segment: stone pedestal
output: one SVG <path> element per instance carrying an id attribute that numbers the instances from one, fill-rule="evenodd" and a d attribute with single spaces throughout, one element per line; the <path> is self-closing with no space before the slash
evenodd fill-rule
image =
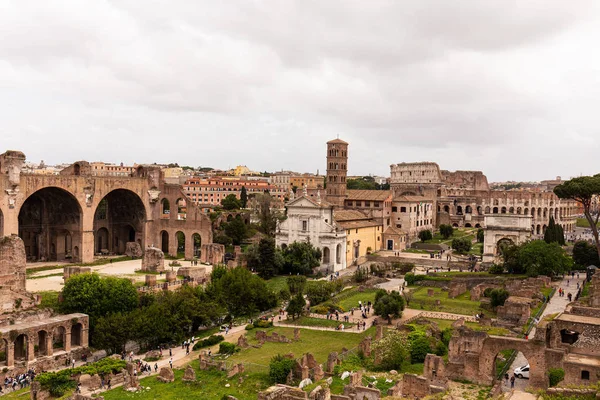
<path id="1" fill-rule="evenodd" d="M 164 271 L 164 253 L 159 249 L 154 247 L 150 247 L 145 250 L 142 260 L 142 271 L 157 272 Z"/>
<path id="2" fill-rule="evenodd" d="M 166 281 L 169 282 L 173 282 L 175 281 L 177 277 L 176 272 L 172 271 L 167 271 L 166 274 Z"/>
<path id="3" fill-rule="evenodd" d="M 152 286 L 156 285 L 157 281 L 156 275 L 145 275 L 145 285 L 148 286 Z"/>

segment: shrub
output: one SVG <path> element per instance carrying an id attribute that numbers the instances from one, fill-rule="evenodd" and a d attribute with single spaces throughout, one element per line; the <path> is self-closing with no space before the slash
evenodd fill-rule
<path id="1" fill-rule="evenodd" d="M 452 244 L 451 245 L 452 249 L 460 253 L 466 253 L 471 250 L 472 244 L 471 240 L 470 239 L 466 237 L 461 237 L 463 238 L 456 238 L 452 240 Z"/>
<path id="2" fill-rule="evenodd" d="M 484 231 L 481 227 L 477 232 L 477 242 L 482 243 L 484 242 Z"/>
<path id="3" fill-rule="evenodd" d="M 319 314 L 326 314 L 329 312 L 329 308 L 327 306 L 323 305 L 318 305 L 320 306 L 316 306 L 313 308 L 313 312 Z"/>
<path id="4" fill-rule="evenodd" d="M 446 224 L 442 224 L 439 226 L 440 234 L 445 238 L 443 239 L 448 239 L 449 237 L 453 235 L 454 229 L 451 225 Z"/>
<path id="5" fill-rule="evenodd" d="M 450 341 L 452 337 L 452 328 L 445 328 L 441 333 L 441 339 L 442 343 L 446 346 L 448 346 Z"/>
<path id="6" fill-rule="evenodd" d="M 414 273 L 410 272 L 405 274 L 404 279 L 408 286 L 409 285 L 414 285 L 416 281 L 416 276 Z"/>
<path id="7" fill-rule="evenodd" d="M 256 327 L 252 324 L 248 324 L 247 326 L 246 324 L 245 330 L 249 331 L 254 329 Z"/>
<path id="8" fill-rule="evenodd" d="M 441 356 L 445 356 L 448 352 L 448 347 L 442 342 L 438 342 L 436 346 L 435 353 L 436 355 Z"/>
<path id="9" fill-rule="evenodd" d="M 432 351 L 429 339 L 424 333 L 418 332 L 414 332 L 408 335 L 410 346 L 410 353 L 411 363 L 420 363 L 424 362 L 426 355 Z"/>
<path id="10" fill-rule="evenodd" d="M 506 300 L 509 296 L 509 292 L 507 290 L 503 289 L 493 289 L 490 293 L 490 305 L 493 307 L 503 306 Z"/>
<path id="11" fill-rule="evenodd" d="M 255 328 L 268 328 L 273 327 L 273 325 L 272 321 L 260 319 L 253 322 Z"/>
<path id="12" fill-rule="evenodd" d="M 368 274 L 365 270 L 361 268 L 357 268 L 353 275 L 353 280 L 358 283 L 361 283 L 366 281 L 367 279 L 368 281 Z"/>
<path id="13" fill-rule="evenodd" d="M 503 274 L 504 272 L 504 266 L 499 264 L 493 264 L 488 270 L 489 273 L 494 275 Z"/>
<path id="14" fill-rule="evenodd" d="M 286 287 L 282 289 L 281 289 L 278 296 L 280 300 L 285 301 L 286 301 L 290 300 L 291 296 L 290 290 Z"/>
<path id="15" fill-rule="evenodd" d="M 429 230 L 423 230 L 419 232 L 418 236 L 422 243 L 433 238 L 432 232 Z"/>
<path id="16" fill-rule="evenodd" d="M 559 382 L 563 380 L 565 375 L 565 371 L 561 368 L 550 368 L 548 372 L 549 379 L 549 383 L 550 387 L 552 387 L 556 386 Z"/>
<path id="17" fill-rule="evenodd" d="M 492 290 L 495 290 L 492 288 L 486 288 L 483 293 L 483 296 L 486 297 L 490 297 L 491 295 Z"/>
<path id="18" fill-rule="evenodd" d="M 411 263 L 405 263 L 393 262 L 391 267 L 395 270 L 398 270 L 401 274 L 405 274 L 410 272 L 415 268 L 415 264 Z"/>
<path id="19" fill-rule="evenodd" d="M 235 351 L 236 353 L 236 345 L 232 343 L 227 342 L 223 342 L 219 344 L 219 353 L 222 354 L 233 354 Z"/>
<path id="20" fill-rule="evenodd" d="M 212 346 L 217 344 L 223 341 L 224 339 L 225 338 L 221 335 L 211 335 L 211 336 L 205 339 L 199 341 L 194 344 L 193 349 L 194 350 L 198 350 L 202 348 Z"/>
<path id="21" fill-rule="evenodd" d="M 273 383 L 286 383 L 287 378 L 294 365 L 294 360 L 285 357 L 278 354 L 272 358 L 269 364 L 269 377 Z"/>

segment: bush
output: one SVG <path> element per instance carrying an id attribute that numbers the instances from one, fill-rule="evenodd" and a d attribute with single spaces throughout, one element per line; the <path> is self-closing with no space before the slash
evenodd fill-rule
<path id="1" fill-rule="evenodd" d="M 268 328 L 273 327 L 273 325 L 272 321 L 260 319 L 253 322 L 255 328 Z"/>
<path id="2" fill-rule="evenodd" d="M 480 228 L 477 232 L 477 242 L 482 243 L 484 242 L 484 230 Z"/>
<path id="3" fill-rule="evenodd" d="M 211 335 L 211 336 L 205 339 L 199 341 L 194 344 L 193 349 L 194 350 L 198 350 L 205 347 L 209 347 L 217 344 L 223 341 L 224 339 L 225 338 L 221 335 Z"/>
<path id="4" fill-rule="evenodd" d="M 491 295 L 492 290 L 494 290 L 494 288 L 486 288 L 483 293 L 483 296 L 486 297 L 490 297 Z"/>
<path id="5" fill-rule="evenodd" d="M 441 333 L 441 342 L 447 347 L 452 337 L 452 332 L 453 334 L 452 328 L 445 328 Z"/>
<path id="6" fill-rule="evenodd" d="M 422 243 L 433 238 L 433 235 L 431 231 L 429 230 L 423 230 L 419 232 L 418 236 Z"/>
<path id="7" fill-rule="evenodd" d="M 446 224 L 442 224 L 439 226 L 440 234 L 445 238 L 443 239 L 448 239 L 449 237 L 453 235 L 454 229 L 451 225 Z"/>
<path id="8" fill-rule="evenodd" d="M 416 281 L 416 276 L 414 273 L 410 272 L 405 274 L 404 279 L 408 286 L 413 285 L 414 285 L 417 280 Z"/>
<path id="9" fill-rule="evenodd" d="M 269 376 L 273 384 L 274 383 L 286 383 L 287 378 L 294 365 L 294 360 L 285 357 L 278 354 L 272 358 L 269 364 Z"/>
<path id="10" fill-rule="evenodd" d="M 410 346 L 410 353 L 411 363 L 423 363 L 427 354 L 432 353 L 432 351 L 429 339 L 424 333 L 418 332 L 414 332 L 408 335 Z"/>
<path id="11" fill-rule="evenodd" d="M 550 387 L 552 387 L 556 386 L 559 382 L 563 380 L 565 375 L 565 371 L 561 368 L 550 368 L 548 372 L 549 379 L 549 383 Z"/>
<path id="12" fill-rule="evenodd" d="M 248 324 L 247 326 L 246 324 L 245 330 L 249 331 L 254 329 L 256 327 L 252 324 Z"/>
<path id="13" fill-rule="evenodd" d="M 460 253 L 466 253 L 471 250 L 472 244 L 471 240 L 470 239 L 466 237 L 461 237 L 463 238 L 456 238 L 452 240 L 452 244 L 451 245 L 452 249 Z"/>
<path id="14" fill-rule="evenodd" d="M 315 313 L 320 314 L 326 314 L 329 312 L 329 308 L 327 306 L 323 305 L 318 305 L 320 306 L 315 306 L 312 311 Z"/>
<path id="15" fill-rule="evenodd" d="M 410 272 L 415 268 L 415 264 L 411 263 L 405 263 L 393 262 L 392 265 L 392 269 L 396 270 L 402 274 L 405 274 Z"/>
<path id="16" fill-rule="evenodd" d="M 286 301 L 290 300 L 291 296 L 290 290 L 286 287 L 282 289 L 281 289 L 278 296 L 280 300 L 285 301 Z"/>
<path id="17" fill-rule="evenodd" d="M 493 264 L 488 270 L 489 273 L 494 275 L 503 274 L 504 272 L 504 266 L 499 264 Z"/>
<path id="18" fill-rule="evenodd" d="M 219 353 L 222 354 L 233 354 L 237 349 L 236 345 L 232 343 L 227 342 L 223 342 L 219 344 Z"/>
<path id="19" fill-rule="evenodd" d="M 448 351 L 448 347 L 442 342 L 438 342 L 436 346 L 435 353 L 438 356 L 443 356 L 447 355 Z"/>
<path id="20" fill-rule="evenodd" d="M 490 293 L 490 305 L 495 308 L 499 306 L 503 306 L 506 300 L 509 296 L 509 292 L 507 290 L 503 289 L 493 289 Z"/>
<path id="21" fill-rule="evenodd" d="M 364 282 L 369 279 L 367 271 L 361 268 L 357 268 L 353 275 L 353 279 L 355 282 L 360 283 Z"/>

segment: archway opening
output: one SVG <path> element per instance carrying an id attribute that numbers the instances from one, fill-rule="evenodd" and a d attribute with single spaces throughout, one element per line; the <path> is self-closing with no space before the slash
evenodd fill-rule
<path id="1" fill-rule="evenodd" d="M 456 214 L 458 215 L 462 215 L 463 213 L 462 205 L 461 207 L 460 205 L 456 207 Z"/>
<path id="2" fill-rule="evenodd" d="M 458 228 L 458 224 L 457 223 L 453 223 L 452 225 L 454 228 Z"/>
<path id="3" fill-rule="evenodd" d="M 19 237 L 23 240 L 28 261 L 65 261 L 71 258 L 73 244 L 81 246 L 82 238 L 82 210 L 76 198 L 71 194 L 63 189 L 52 187 L 47 187 L 37 191 L 27 198 L 20 209 L 18 218 L 19 226 Z M 70 247 L 65 249 L 67 242 Z"/>
<path id="4" fill-rule="evenodd" d="M 75 323 L 71 328 L 71 346 L 74 347 L 81 346 L 82 344 L 82 339 L 83 327 L 81 323 Z"/>
<path id="5" fill-rule="evenodd" d="M 469 213 L 468 214 L 472 213 L 472 207 L 469 205 L 468 204 L 465 208 L 465 213 Z"/>
<path id="6" fill-rule="evenodd" d="M 465 226 L 465 228 L 470 228 L 473 226 L 469 223 L 467 223 L 463 226 Z"/>
<path id="7" fill-rule="evenodd" d="M 475 226 L 475 228 L 481 228 L 481 226 L 478 222 Z"/>
<path id="8" fill-rule="evenodd" d="M 177 203 L 177 219 L 180 220 L 186 220 L 187 210 L 186 202 L 183 198 L 179 198 L 176 203 Z"/>
<path id="9" fill-rule="evenodd" d="M 499 380 L 503 382 L 502 389 L 505 392 L 510 392 L 512 388 L 511 378 L 514 376 L 514 389 L 523 390 L 529 385 L 530 371 L 530 366 L 528 361 L 524 354 L 514 349 L 505 349 L 497 353 L 494 359 L 492 375 L 493 374 L 495 380 Z M 508 375 L 508 383 L 506 378 Z"/>
<path id="10" fill-rule="evenodd" d="M 497 243 L 496 250 L 496 254 L 499 255 L 503 255 L 509 247 L 514 246 L 514 241 L 509 238 L 501 238 Z"/>
<path id="11" fill-rule="evenodd" d="M 137 194 L 129 190 L 123 189 L 115 189 L 106 195 L 100 202 L 94 214 L 94 231 L 96 238 L 96 246 L 98 246 L 99 237 L 102 237 L 102 244 L 107 246 L 101 248 L 101 252 L 107 252 L 110 254 L 124 254 L 127 242 L 136 242 L 138 238 L 143 241 L 146 217 L 146 212 L 143 202 Z M 103 228 L 107 231 L 100 232 Z"/>
<path id="12" fill-rule="evenodd" d="M 329 264 L 330 262 L 330 251 L 328 247 L 324 247 L 323 250 L 323 261 L 322 259 L 323 264 Z"/>
<path id="13" fill-rule="evenodd" d="M 185 256 L 185 235 L 183 232 L 179 231 L 176 233 L 177 249 L 177 256 L 180 258 Z"/>
<path id="14" fill-rule="evenodd" d="M 161 218 L 168 219 L 170 216 L 170 204 L 168 199 L 164 198 L 161 201 Z"/>
<path id="15" fill-rule="evenodd" d="M 35 347 L 34 348 L 35 353 L 36 357 L 42 355 L 47 355 L 47 342 L 48 336 L 46 330 L 42 330 L 38 332 L 37 339 L 38 339 Z"/>
<path id="16" fill-rule="evenodd" d="M 8 343 L 6 339 L 1 339 L 0 342 L 0 365 L 5 366 L 7 366 L 7 359 Z"/>
<path id="17" fill-rule="evenodd" d="M 24 334 L 19 334 L 15 340 L 14 345 L 14 360 L 27 360 L 28 350 L 28 337 Z"/>
<path id="18" fill-rule="evenodd" d="M 507 212 L 507 211 L 506 207 L 502 207 L 501 210 L 501 214 L 506 214 Z"/>
<path id="19" fill-rule="evenodd" d="M 66 330 L 63 326 L 59 326 L 53 329 L 53 349 L 62 350 L 60 349 L 64 350 L 65 346 L 66 336 Z"/>
<path id="20" fill-rule="evenodd" d="M 493 210 L 493 214 L 498 214 L 498 207 L 494 207 Z"/>
<path id="21" fill-rule="evenodd" d="M 538 224 L 536 227 L 536 234 L 538 234 L 538 236 L 541 232 L 541 225 Z"/>
<path id="22" fill-rule="evenodd" d="M 102 227 L 95 233 L 96 251 L 97 254 L 104 254 L 109 252 L 108 247 L 108 229 L 104 227 Z"/>
<path id="23" fill-rule="evenodd" d="M 167 231 L 162 231 L 161 234 L 161 249 L 165 255 L 169 253 L 169 235 Z"/>
<path id="24" fill-rule="evenodd" d="M 200 258 L 201 254 L 201 235 L 197 233 L 194 233 L 192 237 L 193 243 L 193 251 L 194 257 Z"/>
<path id="25" fill-rule="evenodd" d="M 444 212 L 449 213 L 449 206 L 447 205 L 445 205 L 443 209 L 444 209 Z"/>

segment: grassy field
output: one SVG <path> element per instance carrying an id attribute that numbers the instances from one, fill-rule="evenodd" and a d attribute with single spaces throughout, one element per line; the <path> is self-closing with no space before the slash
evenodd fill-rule
<path id="1" fill-rule="evenodd" d="M 251 347 L 240 351 L 226 360 L 228 365 L 241 362 L 245 364 L 244 378 L 241 384 L 237 376 L 230 379 L 226 377 L 226 372 L 214 371 L 200 371 L 198 361 L 194 361 L 190 364 L 196 371 L 197 382 L 184 384 L 181 380 L 185 369 L 175 369 L 175 382 L 166 384 L 157 381 L 156 377 L 141 378 L 141 386 L 150 388 L 139 393 L 132 394 L 126 392 L 121 388 L 117 388 L 102 394 L 106 400 L 134 399 L 147 400 L 213 399 L 219 400 L 225 395 L 231 395 L 241 400 L 256 400 L 258 392 L 270 386 L 268 375 L 268 364 L 273 355 L 293 353 L 297 357 L 301 357 L 304 353 L 311 352 L 319 363 L 325 363 L 330 352 L 335 351 L 340 352 L 343 347 L 350 349 L 355 348 L 365 335 L 374 335 L 374 328 L 372 328 L 360 334 L 301 330 L 300 341 L 289 343 L 275 343 L 267 342 L 259 349 Z M 293 338 L 293 328 L 278 328 L 267 329 L 269 334 L 274 331 Z M 252 331 L 248 335 L 248 342 L 252 345 L 257 344 Z M 381 381 L 378 385 L 384 388 L 385 382 Z"/>
<path id="2" fill-rule="evenodd" d="M 474 315 L 483 311 L 487 315 L 493 314 L 487 310 L 483 310 L 480 306 L 480 302 L 470 300 L 470 292 L 468 291 L 461 295 L 453 299 L 448 299 L 448 291 L 442 291 L 441 288 L 421 287 L 411 287 L 413 298 L 410 303 L 410 308 L 444 312 L 466 315 Z M 427 294 L 429 288 L 434 291 L 434 295 L 430 298 Z M 435 304 L 436 300 L 442 301 L 439 306 Z"/>
<path id="3" fill-rule="evenodd" d="M 340 321 L 334 320 L 329 320 L 320 318 L 316 318 L 301 316 L 303 317 L 298 318 L 295 320 L 290 319 L 282 321 L 283 324 L 287 324 L 305 326 L 321 327 L 336 328 L 343 322 L 345 329 L 350 329 L 356 324 Z"/>
<path id="4" fill-rule="evenodd" d="M 489 335 L 502 336 L 508 336 L 509 332 L 510 331 L 504 328 L 490 327 L 481 326 L 480 324 L 471 322 L 466 322 L 464 325 L 476 331 L 482 331 L 488 333 Z M 443 330 L 447 328 L 451 328 L 452 323 L 456 321 L 439 319 L 428 318 L 426 319 L 430 321 L 435 322 L 440 330 Z"/>
<path id="5" fill-rule="evenodd" d="M 586 218 L 577 218 L 576 225 L 578 227 L 589 228 L 590 226 L 590 225 Z M 600 220 L 597 224 L 598 227 L 600 227 Z"/>
<path id="6" fill-rule="evenodd" d="M 472 240 L 474 239 L 477 232 L 477 228 L 455 228 L 453 235 L 446 239 L 438 232 L 435 232 L 432 239 L 425 242 L 425 243 L 444 244 L 450 245 L 453 239 L 463 237 L 468 237 Z"/>
<path id="7" fill-rule="evenodd" d="M 358 309 L 358 302 L 361 301 L 363 305 L 369 302 L 374 303 L 375 295 L 377 290 L 373 289 L 368 289 L 361 292 L 356 289 L 349 289 L 344 291 L 343 291 L 332 299 L 332 301 L 339 305 L 346 311 L 350 310 L 353 307 Z"/>
<path id="8" fill-rule="evenodd" d="M 275 276 L 265 281 L 266 284 L 268 288 L 272 289 L 275 293 L 280 293 L 278 292 L 282 289 L 287 288 L 287 283 L 286 283 L 288 276 Z"/>

